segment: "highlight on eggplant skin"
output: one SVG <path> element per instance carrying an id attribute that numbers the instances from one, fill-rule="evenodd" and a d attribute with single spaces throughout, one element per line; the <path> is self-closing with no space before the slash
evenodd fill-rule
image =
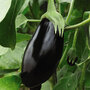
<path id="1" fill-rule="evenodd" d="M 49 79 L 52 74 L 53 74 L 56 69 L 62 55 L 63 47 L 63 45 L 64 37 L 59 36 L 59 33 L 58 28 L 56 34 L 55 33 L 54 26 L 48 19 L 44 18 L 40 23 L 38 27 L 37 28 L 37 29 L 32 38 L 29 42 L 25 51 L 22 64 L 22 68 L 21 75 L 20 74 L 22 81 L 22 83 L 26 85 L 28 87 L 35 87 L 42 84 L 44 82 Z"/>

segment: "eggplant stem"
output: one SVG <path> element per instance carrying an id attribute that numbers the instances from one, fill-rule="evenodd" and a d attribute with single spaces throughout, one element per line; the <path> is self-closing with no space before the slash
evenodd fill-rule
<path id="1" fill-rule="evenodd" d="M 48 0 L 48 6 L 47 11 L 51 11 L 49 12 L 53 11 L 57 11 L 56 10 L 54 3 L 54 0 Z"/>

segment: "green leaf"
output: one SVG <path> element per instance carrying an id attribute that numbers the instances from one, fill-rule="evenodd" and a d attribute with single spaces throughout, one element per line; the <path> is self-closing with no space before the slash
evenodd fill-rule
<path id="1" fill-rule="evenodd" d="M 85 11 L 89 11 L 90 9 L 90 1 L 88 0 L 89 1 L 83 0 L 75 0 L 75 2 L 74 7 L 78 9 L 79 11 L 80 9 L 84 11 L 83 12 Z"/>
<path id="2" fill-rule="evenodd" d="M 87 61 L 90 54 L 90 49 L 89 51 L 88 47 L 85 47 L 84 51 L 81 58 L 81 63 Z"/>
<path id="3" fill-rule="evenodd" d="M 79 29 L 77 37 L 76 46 L 76 50 L 78 58 L 81 58 L 82 55 L 86 46 L 86 34 L 84 28 L 85 27 L 83 27 L 79 28 Z"/>
<path id="4" fill-rule="evenodd" d="M 20 90 L 21 81 L 20 77 L 13 75 L 11 76 L 7 76 L 0 79 L 0 90 Z"/>
<path id="5" fill-rule="evenodd" d="M 4 54 L 8 51 L 9 48 L 2 47 L 0 44 L 0 56 Z"/>
<path id="6" fill-rule="evenodd" d="M 72 25 L 78 23 L 80 23 L 83 19 L 83 15 L 85 11 L 89 11 L 90 9 L 90 3 L 89 5 L 90 1 L 90 0 L 86 1 L 87 0 L 72 0 L 72 2 L 70 6 L 70 10 L 67 17 L 66 22 L 67 25 Z"/>
<path id="7" fill-rule="evenodd" d="M 0 22 L 4 19 L 11 5 L 11 1 L 13 0 L 9 0 L 3 1 L 5 0 L 0 0 Z"/>
<path id="8" fill-rule="evenodd" d="M 23 14 L 19 14 L 21 15 L 18 15 L 15 22 L 16 24 L 16 28 L 18 28 L 23 24 L 27 22 L 28 20 Z"/>
<path id="9" fill-rule="evenodd" d="M 13 49 L 15 47 L 16 41 L 16 37 L 15 24 L 15 19 L 19 11 L 25 0 L 12 0 L 11 6 L 6 16 L 0 24 L 0 45 L 7 47 L 9 47 Z"/>
<path id="10" fill-rule="evenodd" d="M 82 15 L 82 11 L 80 11 L 76 9 L 74 9 L 71 15 L 69 20 L 68 21 L 68 25 L 73 25 L 80 22 L 81 20 Z M 78 16 L 77 17 L 77 15 L 78 15 Z"/>
<path id="11" fill-rule="evenodd" d="M 78 73 L 71 74 L 71 72 L 68 76 L 67 74 L 66 76 L 61 78 L 56 85 L 55 84 L 54 90 L 61 90 L 59 89 L 66 90 L 76 90 L 78 80 L 77 76 L 78 78 Z"/>
<path id="12" fill-rule="evenodd" d="M 63 77 L 65 76 L 68 70 L 68 66 L 66 65 L 64 65 L 57 73 L 57 79 L 58 81 Z"/>
<path id="13" fill-rule="evenodd" d="M 87 12 L 84 12 L 83 18 L 85 19 L 89 18 L 90 12 L 90 11 L 85 11 Z"/>
<path id="14" fill-rule="evenodd" d="M 62 16 L 65 17 L 67 16 L 69 8 L 69 3 L 67 2 L 63 2 L 59 1 L 61 2 L 60 7 L 60 11 Z"/>
<path id="15" fill-rule="evenodd" d="M 31 39 L 32 35 L 26 34 L 17 33 L 16 36 L 16 42 L 20 42 L 24 41 L 29 40 Z"/>
<path id="16" fill-rule="evenodd" d="M 32 9 L 32 11 L 34 18 L 40 18 L 39 13 L 40 13 L 40 9 L 38 0 L 33 0 Z"/>
<path id="17" fill-rule="evenodd" d="M 20 68 L 23 56 L 24 51 L 27 44 L 27 42 L 20 42 L 22 43 L 17 43 L 17 44 L 14 50 L 8 49 L 7 53 L 6 53 L 0 57 L 0 67 L 1 71 L 3 69 L 13 69 Z"/>
<path id="18" fill-rule="evenodd" d="M 87 71 L 86 70 L 86 74 L 85 78 L 86 76 L 85 81 L 85 88 L 90 88 L 90 70 L 89 72 Z M 89 62 L 89 64 L 90 64 L 90 63 Z"/>
<path id="19" fill-rule="evenodd" d="M 25 0 L 25 1 L 22 7 L 19 12 L 20 13 L 21 13 L 27 8 L 29 1 L 32 1 L 30 0 Z"/>
<path id="20" fill-rule="evenodd" d="M 46 81 L 46 82 L 42 84 L 42 86 L 41 90 L 50 90 L 50 85 L 49 81 Z"/>
<path id="21" fill-rule="evenodd" d="M 18 68 L 16 69 L 0 69 L 0 76 L 4 75 L 8 73 L 14 72 L 18 70 Z"/>
<path id="22" fill-rule="evenodd" d="M 28 22 L 40 22 L 42 20 L 32 19 L 28 19 L 22 14 L 21 14 L 17 16 L 16 21 L 16 28 L 18 28 L 22 25 L 27 23 Z"/>

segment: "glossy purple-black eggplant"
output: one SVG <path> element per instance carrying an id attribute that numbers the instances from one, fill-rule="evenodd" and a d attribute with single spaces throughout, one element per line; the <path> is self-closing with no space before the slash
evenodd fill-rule
<path id="1" fill-rule="evenodd" d="M 58 28 L 55 34 L 55 31 L 54 26 L 52 22 L 51 22 L 47 19 L 43 19 L 40 23 L 37 29 L 32 38 L 29 42 L 25 51 L 22 64 L 22 70 L 21 75 L 22 83 L 26 85 L 28 87 L 35 87 L 42 84 L 44 82 L 49 79 L 52 74 L 53 74 L 56 69 L 60 59 L 62 55 L 63 47 L 63 42 L 64 38 L 59 35 L 59 31 Z"/>

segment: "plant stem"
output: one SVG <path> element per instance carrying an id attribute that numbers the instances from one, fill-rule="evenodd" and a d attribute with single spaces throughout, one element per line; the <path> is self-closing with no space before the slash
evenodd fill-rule
<path id="1" fill-rule="evenodd" d="M 73 25 L 65 27 L 65 30 L 67 30 L 80 27 L 86 25 L 84 24 L 90 23 L 90 18 L 89 18 L 85 20 L 80 23 Z"/>
<path id="2" fill-rule="evenodd" d="M 72 47 L 75 48 L 76 47 L 76 43 L 77 39 L 78 28 L 77 28 L 74 35 L 74 38 Z"/>
<path id="3" fill-rule="evenodd" d="M 56 72 L 54 73 L 53 74 L 49 80 L 50 84 L 51 85 L 50 90 L 53 90 L 53 88 L 57 82 L 57 77 Z"/>
<path id="4" fill-rule="evenodd" d="M 89 44 L 88 37 L 86 37 L 86 46 L 88 49 L 89 51 L 90 47 L 89 49 Z"/>
<path id="5" fill-rule="evenodd" d="M 27 21 L 32 22 L 40 22 L 41 20 L 32 19 L 28 19 Z"/>
<path id="6" fill-rule="evenodd" d="M 78 67 L 87 62 L 90 61 L 90 60 L 89 56 L 86 60 L 78 64 L 76 64 Z"/>
<path id="7" fill-rule="evenodd" d="M 70 16 L 72 12 L 75 0 L 72 0 L 71 5 L 70 3 L 70 8 L 66 19 L 66 23 L 67 25 L 70 18 Z"/>
<path id="8" fill-rule="evenodd" d="M 86 63 L 84 63 L 83 66 L 81 76 L 79 84 L 79 90 L 84 90 L 84 85 L 85 75 L 86 67 Z"/>
<path id="9" fill-rule="evenodd" d="M 53 11 L 57 11 L 56 10 L 54 3 L 54 0 L 48 0 L 48 6 L 47 11 L 51 11 L 49 12 Z"/>
<path id="10" fill-rule="evenodd" d="M 59 64 L 60 67 L 62 63 L 65 59 L 65 57 L 68 51 L 69 47 L 69 46 L 68 44 L 64 52 Z"/>
<path id="11" fill-rule="evenodd" d="M 62 63 L 65 59 L 65 57 L 67 54 L 69 47 L 69 42 L 66 47 L 62 56 L 59 64 L 59 68 L 60 68 Z M 68 37 L 68 42 L 70 39 L 71 32 Z"/>

